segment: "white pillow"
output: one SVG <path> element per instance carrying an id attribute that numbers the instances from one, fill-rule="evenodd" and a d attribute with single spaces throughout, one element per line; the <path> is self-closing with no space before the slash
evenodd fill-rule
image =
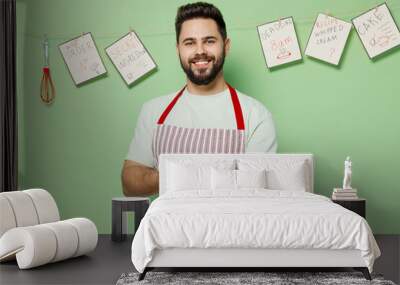
<path id="1" fill-rule="evenodd" d="M 226 189 L 237 190 L 243 188 L 266 188 L 267 184 L 267 178 L 265 169 L 257 170 L 239 170 L 219 169 L 211 168 L 211 189 L 215 190 L 220 189 Z"/>
<path id="2" fill-rule="evenodd" d="M 300 164 L 295 166 L 297 167 L 287 169 L 284 171 L 276 169 L 269 170 L 267 174 L 268 186 L 269 189 L 280 190 L 306 191 L 307 185 L 304 168 L 304 164 Z"/>
<path id="3" fill-rule="evenodd" d="M 280 190 L 307 191 L 305 190 L 310 188 L 310 183 L 312 183 L 308 181 L 308 165 L 306 161 L 302 160 L 286 160 L 268 159 L 270 160 L 257 159 L 253 160 L 249 159 L 240 159 L 237 161 L 239 170 L 255 170 L 263 168 L 266 168 L 267 172 L 267 189 Z"/>
<path id="4" fill-rule="evenodd" d="M 236 189 L 236 170 L 226 169 L 217 169 L 213 167 L 212 169 L 211 167 L 211 189 L 215 190 L 218 189 L 229 189 L 233 190 Z"/>
<path id="5" fill-rule="evenodd" d="M 165 187 L 165 191 L 180 191 L 192 189 L 211 190 L 211 167 L 218 169 L 235 169 L 236 163 L 236 159 L 205 159 L 199 154 L 198 156 L 189 158 L 179 158 L 166 160 L 165 169 L 166 174 L 164 183 Z"/>
<path id="6" fill-rule="evenodd" d="M 261 169 L 257 170 L 236 170 L 236 175 L 237 187 L 240 188 L 267 188 L 267 173 L 266 169 Z"/>
<path id="7" fill-rule="evenodd" d="M 207 166 L 199 166 L 185 165 L 173 163 L 169 163 L 167 171 L 168 175 L 167 181 L 167 191 L 182 191 L 192 189 L 205 189 L 210 188 L 210 171 L 211 167 Z"/>

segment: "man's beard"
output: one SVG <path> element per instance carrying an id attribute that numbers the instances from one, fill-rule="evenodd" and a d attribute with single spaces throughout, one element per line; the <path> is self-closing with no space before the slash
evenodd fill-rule
<path id="1" fill-rule="evenodd" d="M 206 85 L 210 83 L 215 79 L 218 74 L 222 69 L 224 64 L 225 55 L 225 51 L 223 50 L 222 54 L 220 57 L 215 60 L 215 56 L 208 56 L 204 54 L 197 56 L 189 61 L 188 66 L 185 66 L 182 61 L 180 57 L 180 60 L 181 66 L 190 81 L 197 85 Z M 195 74 L 191 68 L 191 63 L 196 60 L 211 60 L 211 64 L 213 62 L 210 72 L 207 75 L 206 71 L 202 72 L 199 73 L 201 74 Z"/>

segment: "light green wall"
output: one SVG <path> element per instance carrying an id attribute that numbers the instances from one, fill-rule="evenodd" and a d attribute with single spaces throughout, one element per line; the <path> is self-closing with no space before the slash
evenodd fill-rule
<path id="1" fill-rule="evenodd" d="M 100 0 L 17 0 L 18 32 L 18 92 L 20 135 L 20 149 L 19 174 L 22 188 L 42 187 L 50 191 L 57 201 L 62 218 L 82 216 L 92 219 L 96 224 L 100 233 L 111 233 L 111 197 L 121 196 L 120 172 L 135 126 L 139 110 L 144 101 L 176 90 L 184 84 L 185 79 L 175 52 L 173 23 L 177 7 L 185 1 L 125 0 L 112 1 Z M 255 26 L 282 17 L 293 15 L 302 50 L 304 50 L 314 19 L 318 12 L 329 12 L 342 19 L 348 20 L 380 2 L 369 0 L 345 1 L 312 0 L 294 1 L 288 0 L 276 1 L 258 0 L 254 1 L 212 1 L 223 13 L 232 43 L 231 52 L 226 61 L 225 70 L 227 81 L 243 92 L 262 101 L 273 114 L 277 128 L 279 152 L 309 152 L 316 155 L 315 192 L 329 196 L 333 188 L 341 185 L 343 174 L 343 161 L 348 154 L 353 158 L 353 186 L 358 188 L 360 196 L 367 198 L 367 219 L 375 233 L 400 234 L 400 214 L 399 163 L 400 121 L 398 117 L 400 104 L 400 49 L 374 61 L 369 60 L 354 30 L 351 33 L 341 66 L 337 68 L 305 57 L 302 63 L 271 71 L 266 68 Z M 130 25 L 135 29 L 159 66 L 158 71 L 131 88 L 127 87 L 104 52 L 104 48 L 128 31 Z M 83 32 L 92 32 L 108 71 L 108 76 L 77 88 L 74 84 L 56 46 Z M 44 33 L 48 34 L 50 41 L 50 65 L 57 92 L 55 103 L 50 107 L 43 104 L 38 96 L 43 61 L 41 40 Z M 396 20 L 400 25 L 400 5 L 395 0 L 387 2 Z"/>

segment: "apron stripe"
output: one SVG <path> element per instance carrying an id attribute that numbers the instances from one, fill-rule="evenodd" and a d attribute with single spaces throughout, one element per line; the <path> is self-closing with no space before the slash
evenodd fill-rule
<path id="1" fill-rule="evenodd" d="M 217 145 L 218 145 L 217 149 L 217 153 L 221 153 L 222 151 L 223 134 L 223 129 L 218 129 L 218 138 L 217 142 L 218 141 Z"/>
<path id="2" fill-rule="evenodd" d="M 198 153 L 204 153 L 205 151 L 205 141 L 206 139 L 208 134 L 208 130 L 202 129 L 200 138 L 199 142 L 199 146 Z"/>
<path id="3" fill-rule="evenodd" d="M 236 152 L 239 153 L 241 149 L 241 140 L 240 142 L 241 138 L 241 133 L 238 134 L 237 143 L 237 147 Z"/>
<path id="4" fill-rule="evenodd" d="M 239 141 L 240 137 L 240 133 L 237 133 L 236 136 L 237 138 L 235 143 L 236 145 L 236 151 L 234 152 L 238 153 L 240 149 L 240 139 Z"/>
<path id="5" fill-rule="evenodd" d="M 232 132 L 232 137 L 231 142 L 230 153 L 234 153 L 235 151 L 235 147 L 236 137 L 235 137 L 237 132 Z"/>
<path id="6" fill-rule="evenodd" d="M 215 139 L 215 137 L 213 133 L 214 129 L 210 129 L 212 128 L 208 129 L 209 131 L 209 143 L 208 141 L 207 145 L 209 148 L 208 147 L 208 152 L 206 153 L 210 153 L 214 152 L 212 150 L 212 143 Z"/>
<path id="7" fill-rule="evenodd" d="M 218 140 L 217 133 L 218 133 L 218 129 L 212 129 L 212 138 L 211 143 L 212 141 L 211 149 L 210 153 L 216 153 L 217 144 Z"/>
<path id="8" fill-rule="evenodd" d="M 204 143 L 204 151 L 202 152 L 209 153 L 211 140 L 210 133 L 211 133 L 211 129 L 209 128 L 207 128 L 207 132 L 206 137 L 207 137 Z"/>
<path id="9" fill-rule="evenodd" d="M 227 153 L 226 148 L 227 150 L 226 145 L 226 137 L 227 129 L 225 129 L 223 130 L 222 141 L 222 153 Z"/>
<path id="10" fill-rule="evenodd" d="M 167 153 L 172 153 L 172 149 L 174 144 L 173 144 L 175 141 L 176 131 L 177 133 L 177 128 L 176 126 L 172 126 L 171 134 L 170 139 L 168 143 Z"/>
<path id="11" fill-rule="evenodd" d="M 201 129 L 197 128 L 194 131 L 194 135 L 190 151 L 190 153 L 195 153 L 199 135 L 199 130 Z"/>
<path id="12" fill-rule="evenodd" d="M 189 128 L 189 137 L 187 145 L 186 143 L 185 153 L 192 153 L 190 152 L 192 141 L 193 141 L 193 137 L 195 129 L 191 128 L 190 130 Z"/>
<path id="13" fill-rule="evenodd" d="M 182 128 L 178 128 L 177 134 L 176 137 L 176 143 L 174 144 L 173 153 L 179 153 L 179 148 L 182 138 L 182 133 L 183 129 Z"/>
<path id="14" fill-rule="evenodd" d="M 160 142 L 162 142 L 162 153 L 167 153 L 167 148 L 168 144 L 171 134 L 171 125 L 167 125 L 166 127 L 166 131 L 165 140 Z"/>
<path id="15" fill-rule="evenodd" d="M 186 144 L 188 137 L 188 128 L 184 128 L 184 129 L 181 142 L 179 150 L 179 153 L 183 153 L 185 152 L 185 148 L 184 147 Z"/>
<path id="16" fill-rule="evenodd" d="M 225 153 L 230 153 L 230 140 L 231 142 L 230 134 L 230 129 L 227 129 L 225 136 L 225 151 L 226 149 Z"/>
<path id="17" fill-rule="evenodd" d="M 240 133 L 240 146 L 241 144 L 240 152 L 244 152 L 245 146 L 245 138 L 244 131 L 243 131 L 241 132 Z"/>

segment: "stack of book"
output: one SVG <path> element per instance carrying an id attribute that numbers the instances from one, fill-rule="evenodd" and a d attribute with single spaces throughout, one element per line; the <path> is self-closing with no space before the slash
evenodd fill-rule
<path id="1" fill-rule="evenodd" d="M 357 189 L 348 189 L 334 188 L 334 190 L 332 194 L 332 199 L 337 200 L 353 200 L 358 199 L 357 193 Z"/>

